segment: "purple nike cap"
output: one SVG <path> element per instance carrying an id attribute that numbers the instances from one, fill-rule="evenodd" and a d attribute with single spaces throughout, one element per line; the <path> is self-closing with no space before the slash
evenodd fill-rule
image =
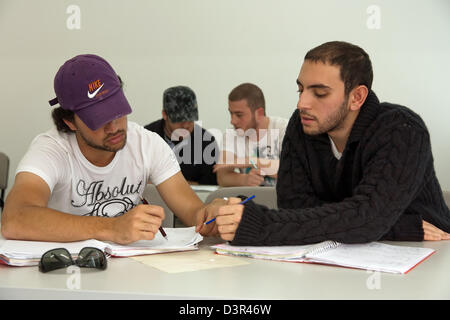
<path id="1" fill-rule="evenodd" d="M 54 89 L 57 97 L 49 101 L 52 106 L 58 103 L 64 109 L 73 111 L 91 130 L 96 130 L 115 119 L 119 118 L 131 113 L 132 110 L 122 90 L 120 81 L 116 73 L 108 62 L 99 56 L 91 54 L 79 55 L 65 62 L 58 71 L 54 79 Z"/>

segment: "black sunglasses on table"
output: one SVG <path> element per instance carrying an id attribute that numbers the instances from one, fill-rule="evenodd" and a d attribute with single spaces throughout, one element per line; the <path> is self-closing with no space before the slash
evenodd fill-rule
<path id="1" fill-rule="evenodd" d="M 47 272 L 58 269 L 67 267 L 73 265 L 77 265 L 78 267 L 95 268 L 103 270 L 107 268 L 107 259 L 103 251 L 97 248 L 90 247 L 86 247 L 81 249 L 75 262 L 73 260 L 71 255 L 67 249 L 63 248 L 58 248 L 50 250 L 43 254 L 40 261 L 39 266 L 39 271 L 43 272 Z"/>

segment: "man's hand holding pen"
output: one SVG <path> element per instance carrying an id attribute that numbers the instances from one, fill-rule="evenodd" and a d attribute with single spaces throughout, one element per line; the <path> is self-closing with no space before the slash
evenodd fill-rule
<path id="1" fill-rule="evenodd" d="M 206 222 L 216 217 L 220 208 L 228 204 L 228 200 L 224 199 L 216 198 L 210 203 L 201 209 L 197 215 L 196 228 L 196 232 L 199 232 L 203 236 L 218 236 L 217 224 L 213 223 L 206 224 Z"/>
<path id="2" fill-rule="evenodd" d="M 119 244 L 128 244 L 140 240 L 150 240 L 154 239 L 155 235 L 158 231 L 165 216 L 163 208 L 159 206 L 143 204 L 140 204 L 135 207 L 121 216 L 112 219 L 108 219 L 112 224 L 112 235 L 109 239 Z"/>
<path id="3" fill-rule="evenodd" d="M 216 218 L 215 223 L 218 229 L 218 233 L 223 240 L 229 241 L 233 240 L 237 229 L 241 220 L 244 209 L 244 204 L 242 204 L 242 200 L 239 198 L 229 198 L 228 204 L 219 208 Z"/>
<path id="4" fill-rule="evenodd" d="M 205 236 L 218 235 L 224 240 L 229 241 L 233 240 L 237 229 L 241 220 L 245 203 L 255 197 L 253 196 L 243 201 L 239 198 L 232 198 L 216 199 L 211 203 L 210 210 L 210 214 L 206 217 L 198 219 L 196 231 Z"/>

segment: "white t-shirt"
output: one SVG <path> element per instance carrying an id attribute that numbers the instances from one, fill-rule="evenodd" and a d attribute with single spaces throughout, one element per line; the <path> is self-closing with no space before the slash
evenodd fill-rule
<path id="1" fill-rule="evenodd" d="M 260 140 L 252 139 L 252 132 L 248 132 L 244 135 L 239 135 L 237 131 L 233 129 L 227 129 L 223 141 L 222 151 L 232 153 L 238 158 L 253 157 L 264 159 L 280 159 L 282 143 L 288 122 L 288 120 L 280 117 L 269 117 L 269 123 L 268 128 L 264 135 L 262 134 L 260 129 Z M 266 176 L 265 179 L 264 185 L 276 185 L 276 179 Z M 240 173 L 245 173 L 249 172 L 251 168 L 244 169 L 239 169 Z M 224 161 L 228 162 L 228 158 Z"/>
<path id="2" fill-rule="evenodd" d="M 334 156 L 337 160 L 340 160 L 342 156 L 342 153 L 339 152 L 334 142 L 329 135 L 329 139 L 331 144 L 331 149 Z"/>
<path id="3" fill-rule="evenodd" d="M 54 128 L 36 137 L 18 166 L 16 174 L 23 171 L 31 172 L 41 177 L 49 186 L 52 193 L 47 207 L 67 213 L 90 216 L 105 216 L 112 217 L 121 215 L 140 203 L 139 195 L 143 195 L 145 186 L 149 182 L 158 185 L 181 170 L 174 154 L 170 148 L 158 134 L 151 132 L 132 122 L 128 122 L 127 135 L 127 142 L 123 149 L 117 152 L 113 160 L 105 167 L 98 167 L 89 162 L 80 151 L 75 134 L 59 132 Z"/>

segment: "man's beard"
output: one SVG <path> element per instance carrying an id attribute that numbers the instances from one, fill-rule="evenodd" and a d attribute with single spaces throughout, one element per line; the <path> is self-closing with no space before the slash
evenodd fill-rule
<path id="1" fill-rule="evenodd" d="M 252 117 L 248 124 L 246 129 L 245 130 L 242 128 L 236 128 L 235 126 L 235 130 L 238 136 L 253 137 L 255 136 L 257 128 L 257 124 L 256 119 L 254 115 L 252 115 Z"/>
<path id="2" fill-rule="evenodd" d="M 318 135 L 332 131 L 337 129 L 341 127 L 349 111 L 347 108 L 348 97 L 341 105 L 335 113 L 331 114 L 325 119 L 323 123 L 319 123 L 315 117 L 314 118 L 318 124 L 318 128 L 314 130 L 309 130 L 309 127 L 303 126 L 304 132 L 309 135 Z M 300 116 L 304 114 L 309 117 L 313 117 L 303 112 L 300 112 Z"/>
<path id="3" fill-rule="evenodd" d="M 112 152 L 116 152 L 124 148 L 125 144 L 126 146 L 127 135 L 125 130 L 118 130 L 117 132 L 109 134 L 105 137 L 104 142 L 102 145 L 96 144 L 85 137 L 81 131 L 82 130 L 78 130 L 80 136 L 87 145 L 95 149 L 105 151 Z M 117 133 L 122 133 L 123 135 L 123 140 L 122 144 L 116 147 L 112 147 L 107 145 L 106 143 L 107 139 L 108 139 L 113 136 L 119 134 Z"/>

